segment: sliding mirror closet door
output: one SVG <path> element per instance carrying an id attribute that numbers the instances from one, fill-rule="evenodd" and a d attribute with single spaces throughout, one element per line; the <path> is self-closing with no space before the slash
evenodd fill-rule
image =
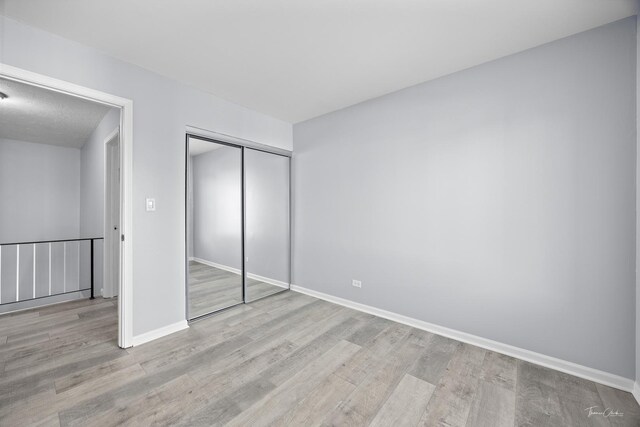
<path id="1" fill-rule="evenodd" d="M 242 148 L 215 143 L 189 136 L 187 143 L 188 147 L 187 166 L 187 196 L 188 316 L 191 320 L 243 302 L 242 247 Z"/>
<path id="2" fill-rule="evenodd" d="M 244 148 L 246 229 L 245 244 L 246 300 L 248 302 L 288 289 L 290 282 L 290 275 L 289 178 L 289 157 Z"/>

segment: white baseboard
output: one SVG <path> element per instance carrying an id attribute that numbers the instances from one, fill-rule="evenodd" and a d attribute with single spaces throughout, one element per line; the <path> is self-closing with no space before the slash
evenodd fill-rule
<path id="1" fill-rule="evenodd" d="M 256 280 L 286 289 L 289 289 L 289 284 L 285 282 L 280 281 L 251 273 L 247 273 L 247 278 Z"/>
<path id="2" fill-rule="evenodd" d="M 133 346 L 137 346 L 171 334 L 180 331 L 189 327 L 186 320 L 182 320 L 173 324 L 150 331 L 133 337 L 132 342 Z"/>
<path id="3" fill-rule="evenodd" d="M 291 290 L 370 314 L 463 342 L 559 371 L 582 378 L 629 392 L 633 392 L 637 400 L 640 393 L 637 383 L 630 379 L 560 359 L 484 338 L 409 317 L 327 294 L 292 284 Z"/>
<path id="4" fill-rule="evenodd" d="M 634 384 L 633 390 L 632 393 L 639 405 L 640 403 L 640 384 L 637 380 Z"/>
<path id="5" fill-rule="evenodd" d="M 194 261 L 200 263 L 240 275 L 241 275 L 243 270 L 232 267 L 220 264 L 210 261 L 195 257 L 189 257 L 189 261 Z M 256 280 L 277 286 L 285 289 L 289 289 L 289 284 L 285 282 L 280 281 L 255 274 L 251 273 L 247 273 L 247 278 Z"/>
<path id="6" fill-rule="evenodd" d="M 232 267 L 220 264 L 210 261 L 195 257 L 191 257 L 190 260 L 204 264 L 210 266 L 227 271 L 240 275 L 241 275 L 243 270 Z"/>

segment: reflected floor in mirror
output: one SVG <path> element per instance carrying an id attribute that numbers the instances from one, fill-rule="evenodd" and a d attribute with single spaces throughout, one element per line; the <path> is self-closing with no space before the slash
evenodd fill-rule
<path id="1" fill-rule="evenodd" d="M 212 312 L 221 309 L 238 304 L 243 302 L 242 287 L 242 276 L 237 274 L 194 261 L 189 261 L 189 314 L 192 319 Z"/>
<path id="2" fill-rule="evenodd" d="M 205 315 L 218 310 L 238 304 L 243 302 L 242 291 L 242 275 L 195 261 L 189 261 L 189 314 L 191 319 Z M 283 288 L 253 279 L 247 279 L 247 292 L 250 300 L 255 300 L 283 290 Z"/>

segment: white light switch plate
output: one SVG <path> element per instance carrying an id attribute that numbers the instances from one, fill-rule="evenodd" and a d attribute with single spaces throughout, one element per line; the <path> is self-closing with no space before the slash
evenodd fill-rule
<path id="1" fill-rule="evenodd" d="M 154 198 L 146 198 L 146 211 L 148 212 L 157 210 L 156 209 L 156 203 Z"/>

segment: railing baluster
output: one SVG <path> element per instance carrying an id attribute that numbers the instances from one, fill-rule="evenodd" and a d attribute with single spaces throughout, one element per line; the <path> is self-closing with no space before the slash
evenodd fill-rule
<path id="1" fill-rule="evenodd" d="M 81 246 L 80 242 L 77 242 L 77 289 L 79 290 L 81 289 L 80 282 L 81 284 L 80 267 L 80 254 Z"/>
<path id="2" fill-rule="evenodd" d="M 32 281 L 33 287 L 32 298 L 36 298 L 36 244 L 33 244 L 33 262 Z"/>
<path id="3" fill-rule="evenodd" d="M 66 242 L 64 242 L 63 245 L 63 292 L 66 292 Z"/>
<path id="4" fill-rule="evenodd" d="M 52 286 L 51 288 L 52 282 L 52 269 L 51 265 L 52 255 L 51 256 L 52 248 L 52 243 L 48 243 L 48 256 L 49 260 L 48 268 L 49 276 L 48 291 L 48 295 L 51 296 Z"/>
<path id="5" fill-rule="evenodd" d="M 17 267 L 16 268 L 16 302 L 19 301 L 19 283 L 20 263 L 20 259 L 19 261 L 20 255 L 20 245 L 17 245 L 16 254 L 16 263 Z"/>
<path id="6" fill-rule="evenodd" d="M 90 244 L 91 245 L 90 250 L 90 277 L 91 295 L 90 299 L 94 299 L 94 239 L 91 239 Z"/>

